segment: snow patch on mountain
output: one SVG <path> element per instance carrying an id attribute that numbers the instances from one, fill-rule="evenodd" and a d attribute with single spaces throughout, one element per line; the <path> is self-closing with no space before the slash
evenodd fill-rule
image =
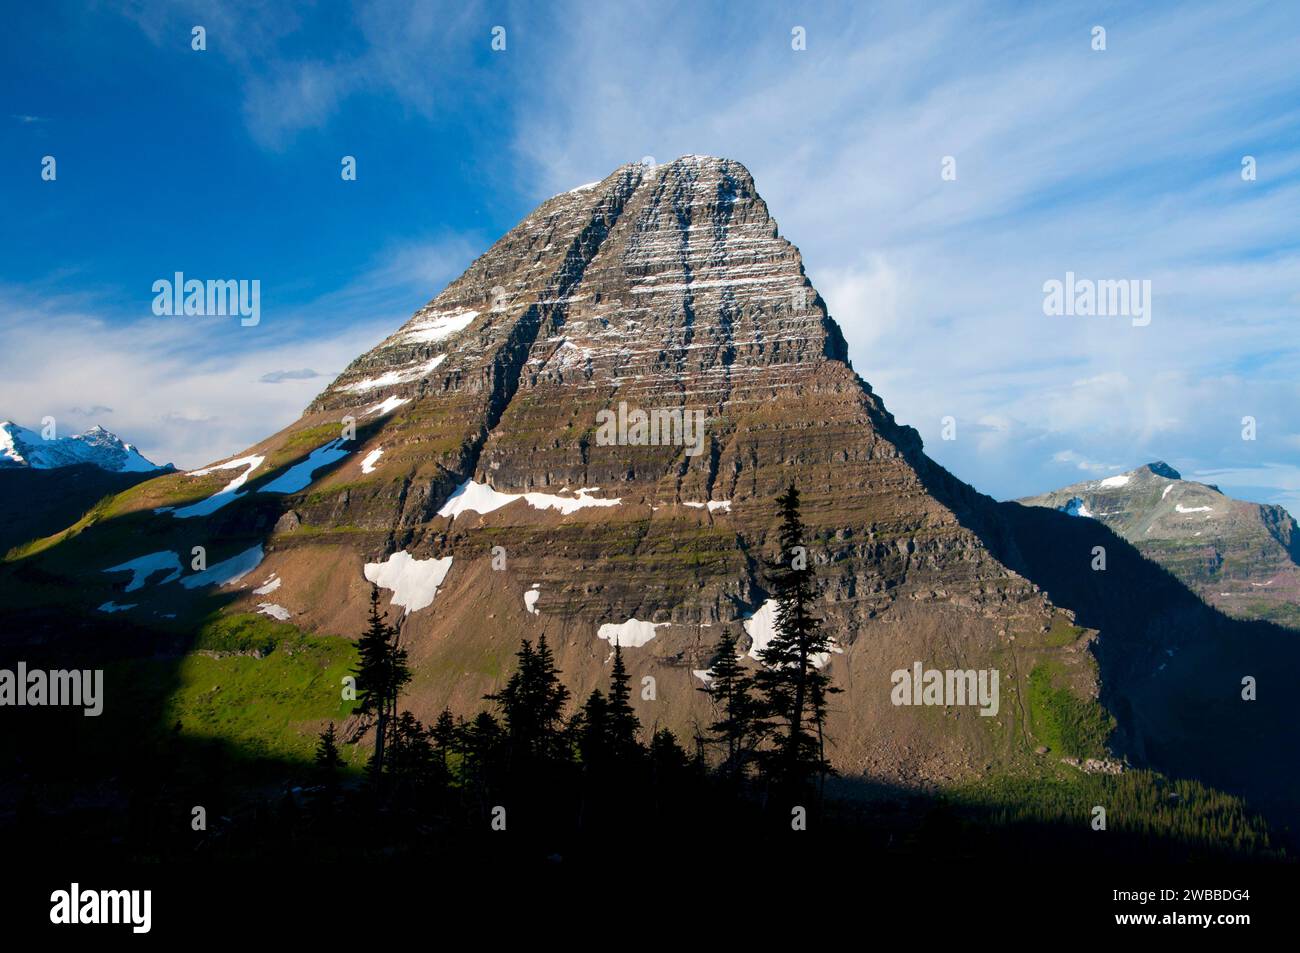
<path id="1" fill-rule="evenodd" d="M 377 414 L 383 416 L 393 412 L 398 407 L 406 403 L 410 402 L 411 398 L 405 398 L 394 395 L 387 398 L 382 402 L 370 408 L 361 416 L 368 416 L 373 414 Z"/>
<path id="2" fill-rule="evenodd" d="M 254 570 L 261 562 L 264 556 L 262 544 L 258 544 L 201 572 L 180 579 L 180 584 L 189 590 L 209 585 L 222 586 L 235 582 Z"/>
<path id="3" fill-rule="evenodd" d="M 617 624 L 607 623 L 600 626 L 597 634 L 600 639 L 608 640 L 612 646 L 629 647 L 642 647 L 655 637 L 655 632 L 658 627 L 669 625 L 670 623 L 654 623 L 631 618 L 625 622 Z"/>
<path id="4" fill-rule="evenodd" d="M 401 343 L 430 343 L 442 340 L 468 327 L 479 315 L 478 310 L 468 310 L 464 311 L 432 312 L 436 316 L 410 325 L 410 330 L 402 335 Z"/>
<path id="5" fill-rule="evenodd" d="M 524 593 L 524 601 L 526 610 L 531 614 L 538 616 L 539 612 L 536 608 L 536 604 L 540 595 L 539 588 L 539 584 L 533 584 L 530 590 Z"/>
<path id="6" fill-rule="evenodd" d="M 281 621 L 286 621 L 292 617 L 290 611 L 281 606 L 271 603 L 259 603 L 258 612 L 269 616 Z"/>
<path id="7" fill-rule="evenodd" d="M 1178 513 L 1185 513 L 1208 512 L 1212 511 L 1212 507 L 1208 506 L 1190 507 L 1186 507 L 1181 504 L 1176 504 L 1175 509 Z"/>
<path id="8" fill-rule="evenodd" d="M 111 600 L 97 607 L 98 611 L 109 613 L 119 612 L 131 609 L 136 608 L 137 604 L 117 604 Z"/>
<path id="9" fill-rule="evenodd" d="M 707 508 L 710 513 L 718 511 L 730 512 L 731 501 L 727 500 L 723 501 L 710 501 L 706 502 L 687 501 L 683 501 L 683 505 L 692 508 Z"/>
<path id="10" fill-rule="evenodd" d="M 143 588 L 150 576 L 162 571 L 171 571 L 167 577 L 159 581 L 159 585 L 175 581 L 182 574 L 182 566 L 178 554 L 172 551 L 158 551 L 103 570 L 104 573 L 121 572 L 130 572 L 133 576 L 124 591 L 131 592 Z"/>
<path id="11" fill-rule="evenodd" d="M 1099 486 L 1107 488 L 1115 488 L 1127 485 L 1132 479 L 1131 475 L 1127 474 L 1122 474 L 1105 478 L 1100 481 Z"/>
<path id="12" fill-rule="evenodd" d="M 265 458 L 259 455 L 251 455 L 223 463 L 188 472 L 187 476 L 204 476 L 216 470 L 226 470 L 243 467 L 245 471 L 216 493 L 194 504 L 182 508 L 164 507 L 157 509 L 154 513 L 164 513 L 169 512 L 176 518 L 189 518 L 197 516 L 207 516 L 239 497 L 238 491 L 246 482 L 251 474 L 264 462 Z"/>
<path id="13" fill-rule="evenodd" d="M 377 462 L 383 453 L 383 448 L 372 450 L 361 462 L 361 469 L 363 473 L 367 474 L 375 472 Z"/>
<path id="14" fill-rule="evenodd" d="M 1095 516 L 1092 512 L 1088 510 L 1087 506 L 1083 499 L 1078 497 L 1074 497 L 1061 507 L 1062 511 L 1071 516 L 1090 517 Z"/>
<path id="15" fill-rule="evenodd" d="M 753 613 L 742 622 L 744 630 L 751 638 L 752 644 L 748 654 L 751 658 L 761 661 L 760 656 L 777 634 L 777 613 L 778 601 L 770 597 Z M 814 653 L 810 659 L 816 667 L 820 668 L 825 666 L 829 660 L 830 653 Z M 844 650 L 832 644 L 830 651 L 837 654 L 842 654 Z"/>
<path id="16" fill-rule="evenodd" d="M 253 590 L 255 594 L 261 595 L 265 595 L 275 591 L 281 586 L 282 581 L 277 575 L 273 574 L 265 580 L 263 585 Z"/>
<path id="17" fill-rule="evenodd" d="M 580 488 L 573 497 L 533 492 L 518 494 L 502 493 L 485 484 L 470 479 L 456 489 L 438 511 L 438 515 L 453 518 L 465 512 L 490 513 L 522 498 L 531 506 L 540 510 L 555 509 L 566 515 L 586 507 L 607 507 L 621 504 L 621 498 L 599 499 L 588 495 L 594 488 Z"/>
<path id="18" fill-rule="evenodd" d="M 391 604 L 405 607 L 407 614 L 424 608 L 431 604 L 451 567 L 453 560 L 451 556 L 426 560 L 416 559 L 405 551 L 398 551 L 382 562 L 364 564 L 364 575 L 367 580 L 394 593 Z"/>
<path id="19" fill-rule="evenodd" d="M 347 456 L 351 451 L 345 447 L 346 441 L 340 438 L 322 446 L 311 452 L 309 456 L 269 483 L 259 488 L 259 492 L 282 494 L 297 492 L 309 486 L 316 471 Z"/>
<path id="20" fill-rule="evenodd" d="M 364 379 L 346 386 L 343 390 L 358 393 L 364 392 L 378 388 L 409 382 L 420 379 L 429 374 L 445 361 L 447 354 L 440 354 L 430 360 L 411 368 L 403 370 L 390 370 L 377 377 Z"/>

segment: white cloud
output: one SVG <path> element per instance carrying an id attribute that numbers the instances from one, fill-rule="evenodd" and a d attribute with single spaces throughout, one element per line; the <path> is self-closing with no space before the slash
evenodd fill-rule
<path id="1" fill-rule="evenodd" d="M 0 286 L 0 416 L 29 425 L 47 415 L 73 414 L 67 408 L 112 407 L 111 429 L 156 462 L 191 468 L 230 456 L 293 422 L 328 382 L 319 375 L 309 377 L 284 368 L 327 368 L 334 374 L 397 328 L 468 264 L 473 246 L 469 238 L 451 237 L 392 245 L 359 275 L 336 290 L 285 313 L 264 308 L 262 324 L 244 329 L 235 318 L 107 317 L 108 307 L 100 297 L 55 295 L 27 286 Z M 108 421 L 91 420 L 78 413 L 77 426 Z M 261 383 L 276 377 L 276 387 Z"/>

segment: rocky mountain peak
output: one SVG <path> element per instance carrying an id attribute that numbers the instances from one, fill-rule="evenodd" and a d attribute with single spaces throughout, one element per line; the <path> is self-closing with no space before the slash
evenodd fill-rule
<path id="1" fill-rule="evenodd" d="M 1145 469 L 1154 475 L 1163 477 L 1173 480 L 1181 480 L 1182 478 L 1180 473 L 1162 460 L 1146 464 Z"/>
<path id="2" fill-rule="evenodd" d="M 84 464 L 90 464 L 108 472 L 137 473 L 169 470 L 171 465 L 159 466 L 146 459 L 132 446 L 101 426 L 95 425 L 80 434 L 48 439 L 40 432 L 23 427 L 9 420 L 0 421 L 0 467 L 16 467 L 45 470 Z"/>
<path id="3" fill-rule="evenodd" d="M 527 386 L 544 379 L 580 380 L 589 388 L 672 375 L 698 377 L 700 394 L 723 395 L 741 378 L 755 378 L 790 360 L 847 359 L 843 338 L 804 274 L 798 249 L 782 238 L 744 165 L 727 159 L 687 156 L 662 165 L 625 164 L 600 182 L 557 195 L 543 203 L 385 341 L 355 361 L 313 404 L 313 410 L 344 406 L 381 391 L 405 397 L 477 387 L 485 374 Z"/>

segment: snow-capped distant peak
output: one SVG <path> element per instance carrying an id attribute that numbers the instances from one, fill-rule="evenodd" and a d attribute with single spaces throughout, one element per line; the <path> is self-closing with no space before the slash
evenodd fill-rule
<path id="1" fill-rule="evenodd" d="M 10 468 L 49 469 L 88 463 L 110 472 L 147 472 L 170 469 L 170 465 L 160 466 L 146 459 L 135 448 L 98 424 L 81 434 L 45 439 L 41 433 L 7 421 L 0 421 L 0 467 Z"/>

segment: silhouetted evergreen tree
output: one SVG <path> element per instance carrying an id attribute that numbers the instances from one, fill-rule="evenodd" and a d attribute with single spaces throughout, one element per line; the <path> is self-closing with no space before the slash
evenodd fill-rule
<path id="1" fill-rule="evenodd" d="M 431 780 L 435 754 L 426 729 L 410 712 L 401 713 L 391 726 L 390 748 L 384 769 L 411 788 L 423 786 Z"/>
<path id="2" fill-rule="evenodd" d="M 461 779 L 466 792 L 480 812 L 486 812 L 491 796 L 500 784 L 500 761 L 505 738 L 504 731 L 495 717 L 487 711 L 480 711 L 470 723 L 461 722 L 458 732 L 459 749 L 462 757 L 461 766 Z"/>
<path id="3" fill-rule="evenodd" d="M 368 626 L 358 643 L 359 662 L 354 672 L 357 678 L 359 694 L 358 713 L 374 715 L 376 722 L 376 740 L 370 768 L 376 783 L 382 778 L 389 727 L 396 718 L 397 702 L 402 688 L 411 679 L 406 651 L 398 645 L 398 633 L 395 627 L 388 624 L 379 609 L 379 590 L 372 585 Z"/>
<path id="4" fill-rule="evenodd" d="M 610 749 L 609 706 L 604 694 L 597 689 L 592 691 L 571 723 L 570 728 L 585 771 L 604 770 L 610 759 Z"/>
<path id="5" fill-rule="evenodd" d="M 792 797 L 816 774 L 823 777 L 831 769 L 824 755 L 823 729 L 826 695 L 838 691 L 816 664 L 818 657 L 826 658 L 831 648 L 829 638 L 820 630 L 821 620 L 812 614 L 812 604 L 816 595 L 815 578 L 805 544 L 805 532 L 799 509 L 799 492 L 793 483 L 777 500 L 781 516 L 779 536 L 781 556 L 770 568 L 769 579 L 773 587 L 776 609 L 775 632 L 758 657 L 765 667 L 756 677 L 756 683 L 781 733 L 777 747 L 768 758 L 768 781 L 777 789 Z"/>
<path id="6" fill-rule="evenodd" d="M 616 759 L 630 759 L 641 752 L 637 737 L 641 727 L 630 702 L 631 694 L 630 679 L 623 662 L 621 648 L 616 638 L 607 705 L 607 721 L 610 754 Z"/>
<path id="7" fill-rule="evenodd" d="M 724 628 L 709 671 L 709 680 L 705 688 L 698 689 L 709 695 L 719 713 L 718 719 L 709 725 L 710 736 L 725 754 L 720 772 L 733 784 L 744 778 L 749 764 L 768 729 L 759 700 L 754 695 L 754 678 L 741 662 L 737 654 L 735 637 Z"/>
<path id="8" fill-rule="evenodd" d="M 337 783 L 338 776 L 345 763 L 341 757 L 337 744 L 335 724 L 331 721 L 327 727 L 320 735 L 314 758 L 315 765 L 323 784 Z"/>
<path id="9" fill-rule="evenodd" d="M 457 729 L 454 717 L 448 706 L 439 715 L 434 725 L 430 731 L 430 735 L 435 751 L 439 756 L 444 774 L 449 774 L 451 768 L 449 757 L 450 753 L 455 749 L 457 734 Z"/>
<path id="10" fill-rule="evenodd" d="M 526 639 L 517 654 L 518 665 L 502 690 L 484 697 L 498 703 L 502 709 L 505 730 L 509 745 L 512 770 L 527 771 L 541 762 L 560 757 L 563 750 L 563 715 L 570 694 L 560 681 L 550 648 L 542 635 L 535 650 Z"/>

